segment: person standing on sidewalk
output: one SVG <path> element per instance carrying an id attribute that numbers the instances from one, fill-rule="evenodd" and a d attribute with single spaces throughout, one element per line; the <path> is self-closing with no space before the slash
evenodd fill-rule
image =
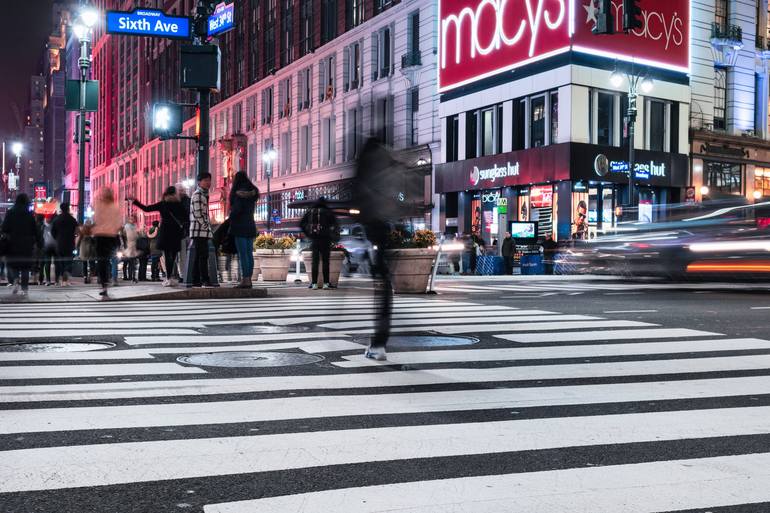
<path id="1" fill-rule="evenodd" d="M 179 276 L 176 270 L 176 262 L 182 242 L 186 235 L 184 229 L 184 222 L 186 211 L 177 194 L 177 190 L 174 186 L 170 186 L 165 190 L 161 202 L 150 205 L 145 205 L 135 199 L 131 199 L 132 204 L 144 212 L 159 212 L 161 219 L 155 244 L 158 250 L 163 252 L 166 276 L 163 282 L 163 287 L 173 287 L 179 284 Z M 152 275 L 155 276 L 155 270 Z"/>
<path id="2" fill-rule="evenodd" d="M 190 218 L 190 227 L 189 236 L 191 240 L 190 245 L 189 258 L 191 267 L 191 282 L 187 286 L 198 287 L 202 286 L 207 287 L 211 286 L 208 263 L 209 242 L 213 235 L 209 217 L 209 191 L 211 184 L 211 173 L 203 173 L 197 177 L 198 186 L 191 197 Z"/>
<path id="3" fill-rule="evenodd" d="M 253 247 L 255 238 L 257 233 L 254 215 L 259 194 L 257 187 L 251 182 L 245 172 L 239 171 L 234 176 L 229 197 L 230 208 L 229 219 L 229 236 L 233 238 L 239 261 L 239 267 L 241 274 L 241 281 L 235 288 L 252 288 L 252 276 L 254 268 Z"/>
<path id="4" fill-rule="evenodd" d="M 89 219 L 81 226 L 78 232 L 76 243 L 78 250 L 78 258 L 82 263 L 84 284 L 90 284 L 91 280 L 91 276 L 96 276 L 96 255 L 95 242 L 92 235 L 93 221 Z"/>
<path id="5" fill-rule="evenodd" d="M 136 268 L 138 253 L 137 245 L 139 237 L 139 232 L 136 223 L 136 217 L 133 215 L 129 215 L 127 221 L 122 229 L 122 237 L 124 242 L 123 251 L 124 265 L 127 266 L 127 271 L 124 271 L 124 277 L 137 284 Z"/>
<path id="6" fill-rule="evenodd" d="M 159 228 L 160 224 L 158 220 L 154 220 L 147 233 L 147 236 L 149 240 L 150 253 L 149 253 L 151 272 L 150 280 L 154 282 L 160 281 L 160 260 L 162 256 L 162 251 L 157 247 L 158 242 Z"/>
<path id="7" fill-rule="evenodd" d="M 556 255 L 558 247 L 557 243 L 553 239 L 552 234 L 547 234 L 544 241 L 541 244 L 543 251 L 543 255 L 544 271 L 546 275 L 553 275 Z"/>
<path id="8" fill-rule="evenodd" d="M 515 249 L 515 244 L 510 232 L 506 232 L 505 237 L 502 242 L 501 247 L 501 255 L 503 260 L 504 270 L 504 274 L 508 276 L 512 275 L 513 269 L 513 261 Z"/>
<path id="9" fill-rule="evenodd" d="M 9 275 L 9 283 L 13 284 L 12 294 L 28 295 L 30 271 L 32 267 L 35 255 L 35 248 L 40 245 L 40 238 L 34 215 L 29 211 L 30 205 L 29 197 L 22 192 L 16 198 L 14 205 L 8 212 L 0 227 L 0 231 L 5 234 L 8 241 L 8 252 L 6 256 Z"/>
<path id="10" fill-rule="evenodd" d="M 42 226 L 43 246 L 41 264 L 41 281 L 45 283 L 46 286 L 52 286 L 54 283 L 51 273 L 51 268 L 55 263 L 57 254 L 56 247 L 56 241 L 52 233 L 53 218 L 48 217 L 44 217 Z"/>
<path id="11" fill-rule="evenodd" d="M 332 243 L 338 231 L 338 224 L 334 213 L 329 209 L 324 197 L 322 195 L 317 201 L 305 214 L 301 220 L 300 227 L 305 235 L 311 239 L 312 262 L 311 281 L 309 288 L 317 289 L 319 258 L 323 261 L 323 274 L 324 280 L 323 289 L 333 288 L 330 282 L 330 256 Z"/>
<path id="12" fill-rule="evenodd" d="M 189 244 L 191 200 L 186 187 L 182 184 L 177 184 L 176 188 L 178 192 L 180 202 L 184 209 L 185 214 L 182 220 L 184 225 L 184 236 L 181 243 L 177 263 L 178 270 L 177 273 L 180 277 L 180 282 L 186 283 L 188 279 L 188 273 L 189 257 L 188 252 Z"/>
<path id="13" fill-rule="evenodd" d="M 56 250 L 56 281 L 59 285 L 64 286 L 70 285 L 69 279 L 72 271 L 73 257 L 75 246 L 75 241 L 78 228 L 78 224 L 74 217 L 70 214 L 70 204 L 65 202 L 60 205 L 61 213 L 52 221 L 51 234 L 55 240 Z"/>
<path id="14" fill-rule="evenodd" d="M 110 277 L 109 266 L 111 258 L 119 244 L 118 235 L 121 229 L 121 217 L 120 210 L 114 199 L 114 194 L 111 188 L 105 186 L 101 191 L 94 205 L 93 225 L 92 232 L 95 241 L 98 279 L 102 289 L 100 295 L 104 299 L 108 299 L 107 289 Z"/>

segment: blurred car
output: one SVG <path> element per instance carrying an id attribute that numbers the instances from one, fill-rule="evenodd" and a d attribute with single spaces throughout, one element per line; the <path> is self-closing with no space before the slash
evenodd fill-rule
<path id="1" fill-rule="evenodd" d="M 348 257 L 344 264 L 343 272 L 349 273 L 356 273 L 369 274 L 371 267 L 373 247 L 370 241 L 363 235 L 363 230 L 355 232 L 357 235 L 343 235 L 337 243 L 346 250 Z"/>
<path id="2" fill-rule="evenodd" d="M 588 241 L 572 241 L 560 250 L 557 260 L 557 270 L 562 273 L 612 274 L 630 277 L 643 276 L 654 276 L 672 279 L 701 278 L 705 277 L 721 279 L 770 279 L 770 203 L 726 205 L 717 203 L 696 212 L 691 207 L 676 209 L 664 222 L 650 223 L 622 223 L 610 232 Z"/>

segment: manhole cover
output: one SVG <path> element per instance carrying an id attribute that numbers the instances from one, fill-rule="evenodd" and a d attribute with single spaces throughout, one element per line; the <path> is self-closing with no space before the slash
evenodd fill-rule
<path id="1" fill-rule="evenodd" d="M 240 352 L 227 352 L 198 354 L 178 357 L 177 362 L 200 366 L 242 368 L 275 367 L 303 365 L 319 362 L 325 359 L 320 356 L 301 353 L 283 353 L 275 352 L 244 351 Z"/>
<path id="2" fill-rule="evenodd" d="M 470 345 L 478 343 L 479 339 L 473 337 L 457 336 L 400 336 L 396 335 L 390 337 L 386 347 L 399 347 L 403 348 L 410 347 L 436 347 L 455 346 Z M 363 341 L 359 340 L 359 342 L 366 344 L 368 340 Z"/>
<path id="3" fill-rule="evenodd" d="M 93 343 L 60 343 L 52 342 L 50 343 L 34 343 L 4 344 L 0 345 L 0 352 L 33 352 L 37 353 L 54 352 L 77 352 L 101 350 L 112 348 L 115 344 L 103 342 Z"/>

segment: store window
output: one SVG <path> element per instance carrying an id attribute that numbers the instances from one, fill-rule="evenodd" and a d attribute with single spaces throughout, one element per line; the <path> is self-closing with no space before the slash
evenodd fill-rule
<path id="1" fill-rule="evenodd" d="M 648 148 L 652 151 L 666 151 L 666 118 L 667 110 L 665 102 L 654 100 L 650 100 L 647 105 L 648 109 L 647 115 L 648 121 Z"/>
<path id="2" fill-rule="evenodd" d="M 596 117 L 597 121 L 596 136 L 596 140 L 597 144 L 610 146 L 615 144 L 614 135 L 616 122 L 615 99 L 615 95 L 610 93 L 598 92 L 596 95 Z"/>
<path id="3" fill-rule="evenodd" d="M 526 99 L 513 100 L 513 115 L 512 138 L 513 136 L 512 147 L 513 150 L 523 150 L 526 146 L 525 142 L 526 124 Z"/>
<path id="4" fill-rule="evenodd" d="M 530 106 L 530 147 L 537 147 L 544 146 L 546 142 L 545 139 L 545 96 L 540 96 L 538 97 L 532 98 Z"/>
<path id="5" fill-rule="evenodd" d="M 759 191 L 762 195 L 764 197 L 770 196 L 770 168 L 755 168 L 754 177 L 754 190 Z"/>
<path id="6" fill-rule="evenodd" d="M 458 160 L 459 156 L 459 115 L 454 115 L 446 118 L 446 134 L 445 138 L 446 146 L 446 162 L 453 162 Z"/>
<path id="7" fill-rule="evenodd" d="M 726 116 L 727 94 L 726 81 L 727 83 L 727 72 L 725 69 L 715 68 L 714 93 L 714 106 L 713 125 L 714 129 L 722 130 L 726 129 Z"/>
<path id="8" fill-rule="evenodd" d="M 742 165 L 723 162 L 706 162 L 704 172 L 706 179 L 706 184 L 710 190 L 710 194 L 717 192 L 724 194 L 742 194 Z"/>
<path id="9" fill-rule="evenodd" d="M 502 104 L 495 105 L 472 111 L 466 113 L 466 158 L 474 158 L 478 156 L 493 155 L 502 152 L 502 115 L 503 109 Z"/>
<path id="10" fill-rule="evenodd" d="M 550 93 L 550 144 L 556 144 L 558 141 L 558 92 L 555 91 Z"/>

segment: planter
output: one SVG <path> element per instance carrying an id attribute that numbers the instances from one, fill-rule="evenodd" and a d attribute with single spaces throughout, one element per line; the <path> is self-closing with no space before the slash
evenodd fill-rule
<path id="1" fill-rule="evenodd" d="M 389 267 L 393 289 L 395 293 L 422 293 L 426 292 L 432 269 L 432 264 L 436 254 L 436 250 L 427 249 L 406 249 L 386 250 L 385 257 Z"/>
<path id="2" fill-rule="evenodd" d="M 254 268 L 251 279 L 254 282 L 258 281 L 260 273 L 260 261 L 259 256 L 256 251 L 253 253 L 254 263 Z"/>
<path id="3" fill-rule="evenodd" d="M 344 252 L 334 250 L 330 252 L 329 270 L 330 274 L 328 281 L 332 286 L 337 286 L 338 284 L 341 271 L 344 259 Z M 305 267 L 309 283 L 311 282 L 312 260 L 312 255 L 311 251 L 302 251 L 302 257 Z M 323 268 L 322 261 L 319 261 L 319 270 L 317 283 L 320 288 L 324 283 Z"/>
<path id="4" fill-rule="evenodd" d="M 239 261 L 237 255 L 223 254 L 217 256 L 218 264 L 218 268 L 220 280 L 222 282 L 237 282 L 240 276 L 239 267 Z M 228 259 L 229 261 L 229 271 L 228 268 Z"/>
<path id="5" fill-rule="evenodd" d="M 290 264 L 291 250 L 269 249 L 259 249 L 255 252 L 259 259 L 259 266 L 262 276 L 263 281 L 268 281 L 285 282 L 287 278 Z"/>

